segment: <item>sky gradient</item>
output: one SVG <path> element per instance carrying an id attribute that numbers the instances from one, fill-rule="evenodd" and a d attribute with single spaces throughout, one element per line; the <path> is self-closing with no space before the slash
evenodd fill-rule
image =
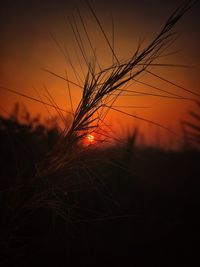
<path id="1" fill-rule="evenodd" d="M 78 24 L 78 9 L 83 18 L 99 61 L 102 67 L 107 67 L 112 64 L 112 55 L 107 44 L 92 15 L 83 1 L 57 1 L 53 0 L 33 1 L 13 1 L 2 1 L 1 8 L 1 44 L 0 51 L 1 55 L 0 68 L 0 86 L 7 87 L 28 95 L 48 101 L 44 87 L 47 87 L 53 98 L 60 107 L 70 110 L 70 102 L 67 93 L 67 86 L 65 82 L 43 71 L 43 67 L 62 76 L 66 76 L 66 70 L 70 80 L 77 81 L 70 64 L 70 60 L 82 80 L 83 78 L 82 72 L 79 61 L 83 62 L 70 24 L 74 15 Z M 162 27 L 168 17 L 183 1 L 134 0 L 116 1 L 103 1 L 90 1 L 108 37 L 112 40 L 112 18 L 114 22 L 115 51 L 120 60 L 129 58 L 134 52 L 139 42 L 143 42 L 143 47 L 153 39 Z M 175 28 L 178 38 L 173 44 L 156 63 L 166 63 L 191 66 L 193 68 L 163 67 L 152 67 L 153 72 L 194 92 L 200 93 L 200 54 L 199 50 L 200 42 L 199 29 L 200 25 L 199 18 L 200 5 L 198 2 L 178 23 Z M 145 106 L 149 108 L 121 108 L 121 110 L 155 121 L 173 129 L 179 136 L 181 132 L 179 124 L 180 119 L 189 119 L 187 110 L 196 109 L 195 104 L 191 101 L 176 100 L 162 97 L 144 96 L 136 96 L 132 97 L 122 96 L 115 105 L 120 106 Z M 106 122 L 113 126 L 114 131 L 120 134 L 137 125 L 144 134 L 146 142 L 158 142 L 158 136 L 161 141 L 168 144 L 176 141 L 177 137 L 171 136 L 164 130 L 112 111 L 107 118 Z M 0 88 L 1 112 L 5 111 L 9 112 L 15 102 L 25 103 L 32 114 L 41 114 L 45 116 L 50 116 L 43 105 L 15 95 Z M 195 96 L 150 75 L 145 75 L 142 81 L 176 94 L 191 98 Z M 158 94 L 156 90 L 140 84 L 133 84 L 132 90 L 144 92 Z M 81 96 L 80 89 L 72 87 L 73 105 L 75 108 Z M 83 41 L 88 52 L 88 58 L 92 59 L 91 50 L 83 36 Z M 63 55 L 56 42 L 62 47 L 69 56 L 69 59 Z M 50 113 L 55 114 L 53 108 Z"/>

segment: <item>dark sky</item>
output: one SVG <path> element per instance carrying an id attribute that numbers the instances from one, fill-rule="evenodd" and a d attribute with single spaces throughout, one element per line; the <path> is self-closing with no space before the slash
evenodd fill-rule
<path id="1" fill-rule="evenodd" d="M 58 18 L 62 19 L 76 12 L 76 7 L 86 14 L 87 10 L 86 5 L 84 1 L 76 0 L 43 0 L 39 1 L 35 0 L 22 0 L 18 1 L 10 0 L 3 0 L 1 3 L 1 37 L 4 38 L 8 35 L 15 33 L 16 35 L 19 34 L 19 39 L 23 33 L 24 34 L 32 35 L 33 38 L 37 36 L 37 32 L 45 25 L 49 25 L 49 29 L 56 22 Z M 128 0 L 120 1 L 108 0 L 110 1 L 103 0 L 99 1 L 90 1 L 99 16 L 101 17 L 112 15 L 117 23 L 120 22 L 120 25 L 125 28 L 127 27 L 127 20 L 133 23 L 138 20 L 143 21 L 147 25 L 151 24 L 160 26 L 159 24 L 164 22 L 171 12 L 185 1 L 175 0 L 162 1 L 158 0 Z M 199 28 L 200 24 L 199 15 L 200 7 L 199 3 L 185 16 L 188 18 L 183 18 L 183 28 L 187 31 L 188 29 L 195 34 L 199 43 Z M 133 27 L 133 25 L 129 25 L 129 27 Z"/>
<path id="2" fill-rule="evenodd" d="M 26 42 L 33 42 L 44 37 L 43 34 L 47 34 L 51 31 L 59 31 L 59 23 L 66 21 L 68 17 L 75 13 L 77 6 L 85 16 L 89 16 L 85 1 L 75 0 L 44 0 L 40 1 L 34 0 L 22 0 L 18 1 L 10 0 L 3 0 L 1 3 L 1 25 L 0 29 L 1 43 L 2 48 L 0 52 L 7 56 L 6 53 L 10 46 L 13 46 L 13 42 L 23 42 L 26 38 Z M 101 20 L 104 21 L 104 27 L 109 21 L 110 14 L 114 17 L 116 27 L 123 31 L 137 35 L 138 38 L 142 38 L 147 37 L 149 31 L 152 33 L 157 31 L 172 11 L 184 1 L 176 0 L 161 1 L 159 0 L 128 0 L 120 1 L 108 0 L 110 1 L 103 0 L 99 1 L 91 1 L 92 5 L 96 11 Z M 199 47 L 200 43 L 200 36 L 199 32 L 200 22 L 199 18 L 200 4 L 198 3 L 182 20 L 182 22 L 177 27 L 180 33 L 190 32 L 190 39 L 193 38 L 186 45 L 192 46 Z"/>

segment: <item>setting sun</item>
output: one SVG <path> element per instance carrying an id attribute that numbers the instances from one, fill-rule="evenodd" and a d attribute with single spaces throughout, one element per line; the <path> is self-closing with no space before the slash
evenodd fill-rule
<path id="1" fill-rule="evenodd" d="M 92 134 L 88 134 L 90 135 L 87 135 L 87 138 L 88 142 L 92 143 L 93 141 L 94 143 L 94 136 Z"/>

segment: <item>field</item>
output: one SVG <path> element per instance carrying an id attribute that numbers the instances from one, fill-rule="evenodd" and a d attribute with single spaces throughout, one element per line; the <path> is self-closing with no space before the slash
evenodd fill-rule
<path id="1" fill-rule="evenodd" d="M 26 126 L 10 119 L 1 119 L 1 212 L 2 216 L 1 225 L 1 241 L 4 264 L 11 266 L 35 266 L 41 264 L 52 266 L 61 266 L 86 263 L 98 264 L 102 261 L 106 264 L 126 264 L 131 259 L 130 266 L 138 265 L 143 266 L 151 264 L 155 266 L 189 266 L 198 254 L 198 244 L 200 236 L 199 227 L 199 215 L 198 211 L 200 203 L 199 194 L 199 152 L 192 150 L 168 151 L 147 147 L 139 148 L 129 141 L 123 145 L 118 145 L 108 148 L 83 151 L 79 158 L 74 161 L 69 169 L 57 172 L 47 176 L 45 182 L 32 179 L 36 174 L 35 166 L 39 165 L 44 155 L 59 136 L 51 129 L 47 133 L 39 124 L 32 133 L 31 124 Z"/>

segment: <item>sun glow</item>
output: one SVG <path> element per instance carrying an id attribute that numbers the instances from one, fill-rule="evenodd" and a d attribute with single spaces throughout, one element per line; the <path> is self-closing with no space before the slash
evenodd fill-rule
<path id="1" fill-rule="evenodd" d="M 88 134 L 87 137 L 87 141 L 90 143 L 94 142 L 94 135 L 90 134 Z"/>

